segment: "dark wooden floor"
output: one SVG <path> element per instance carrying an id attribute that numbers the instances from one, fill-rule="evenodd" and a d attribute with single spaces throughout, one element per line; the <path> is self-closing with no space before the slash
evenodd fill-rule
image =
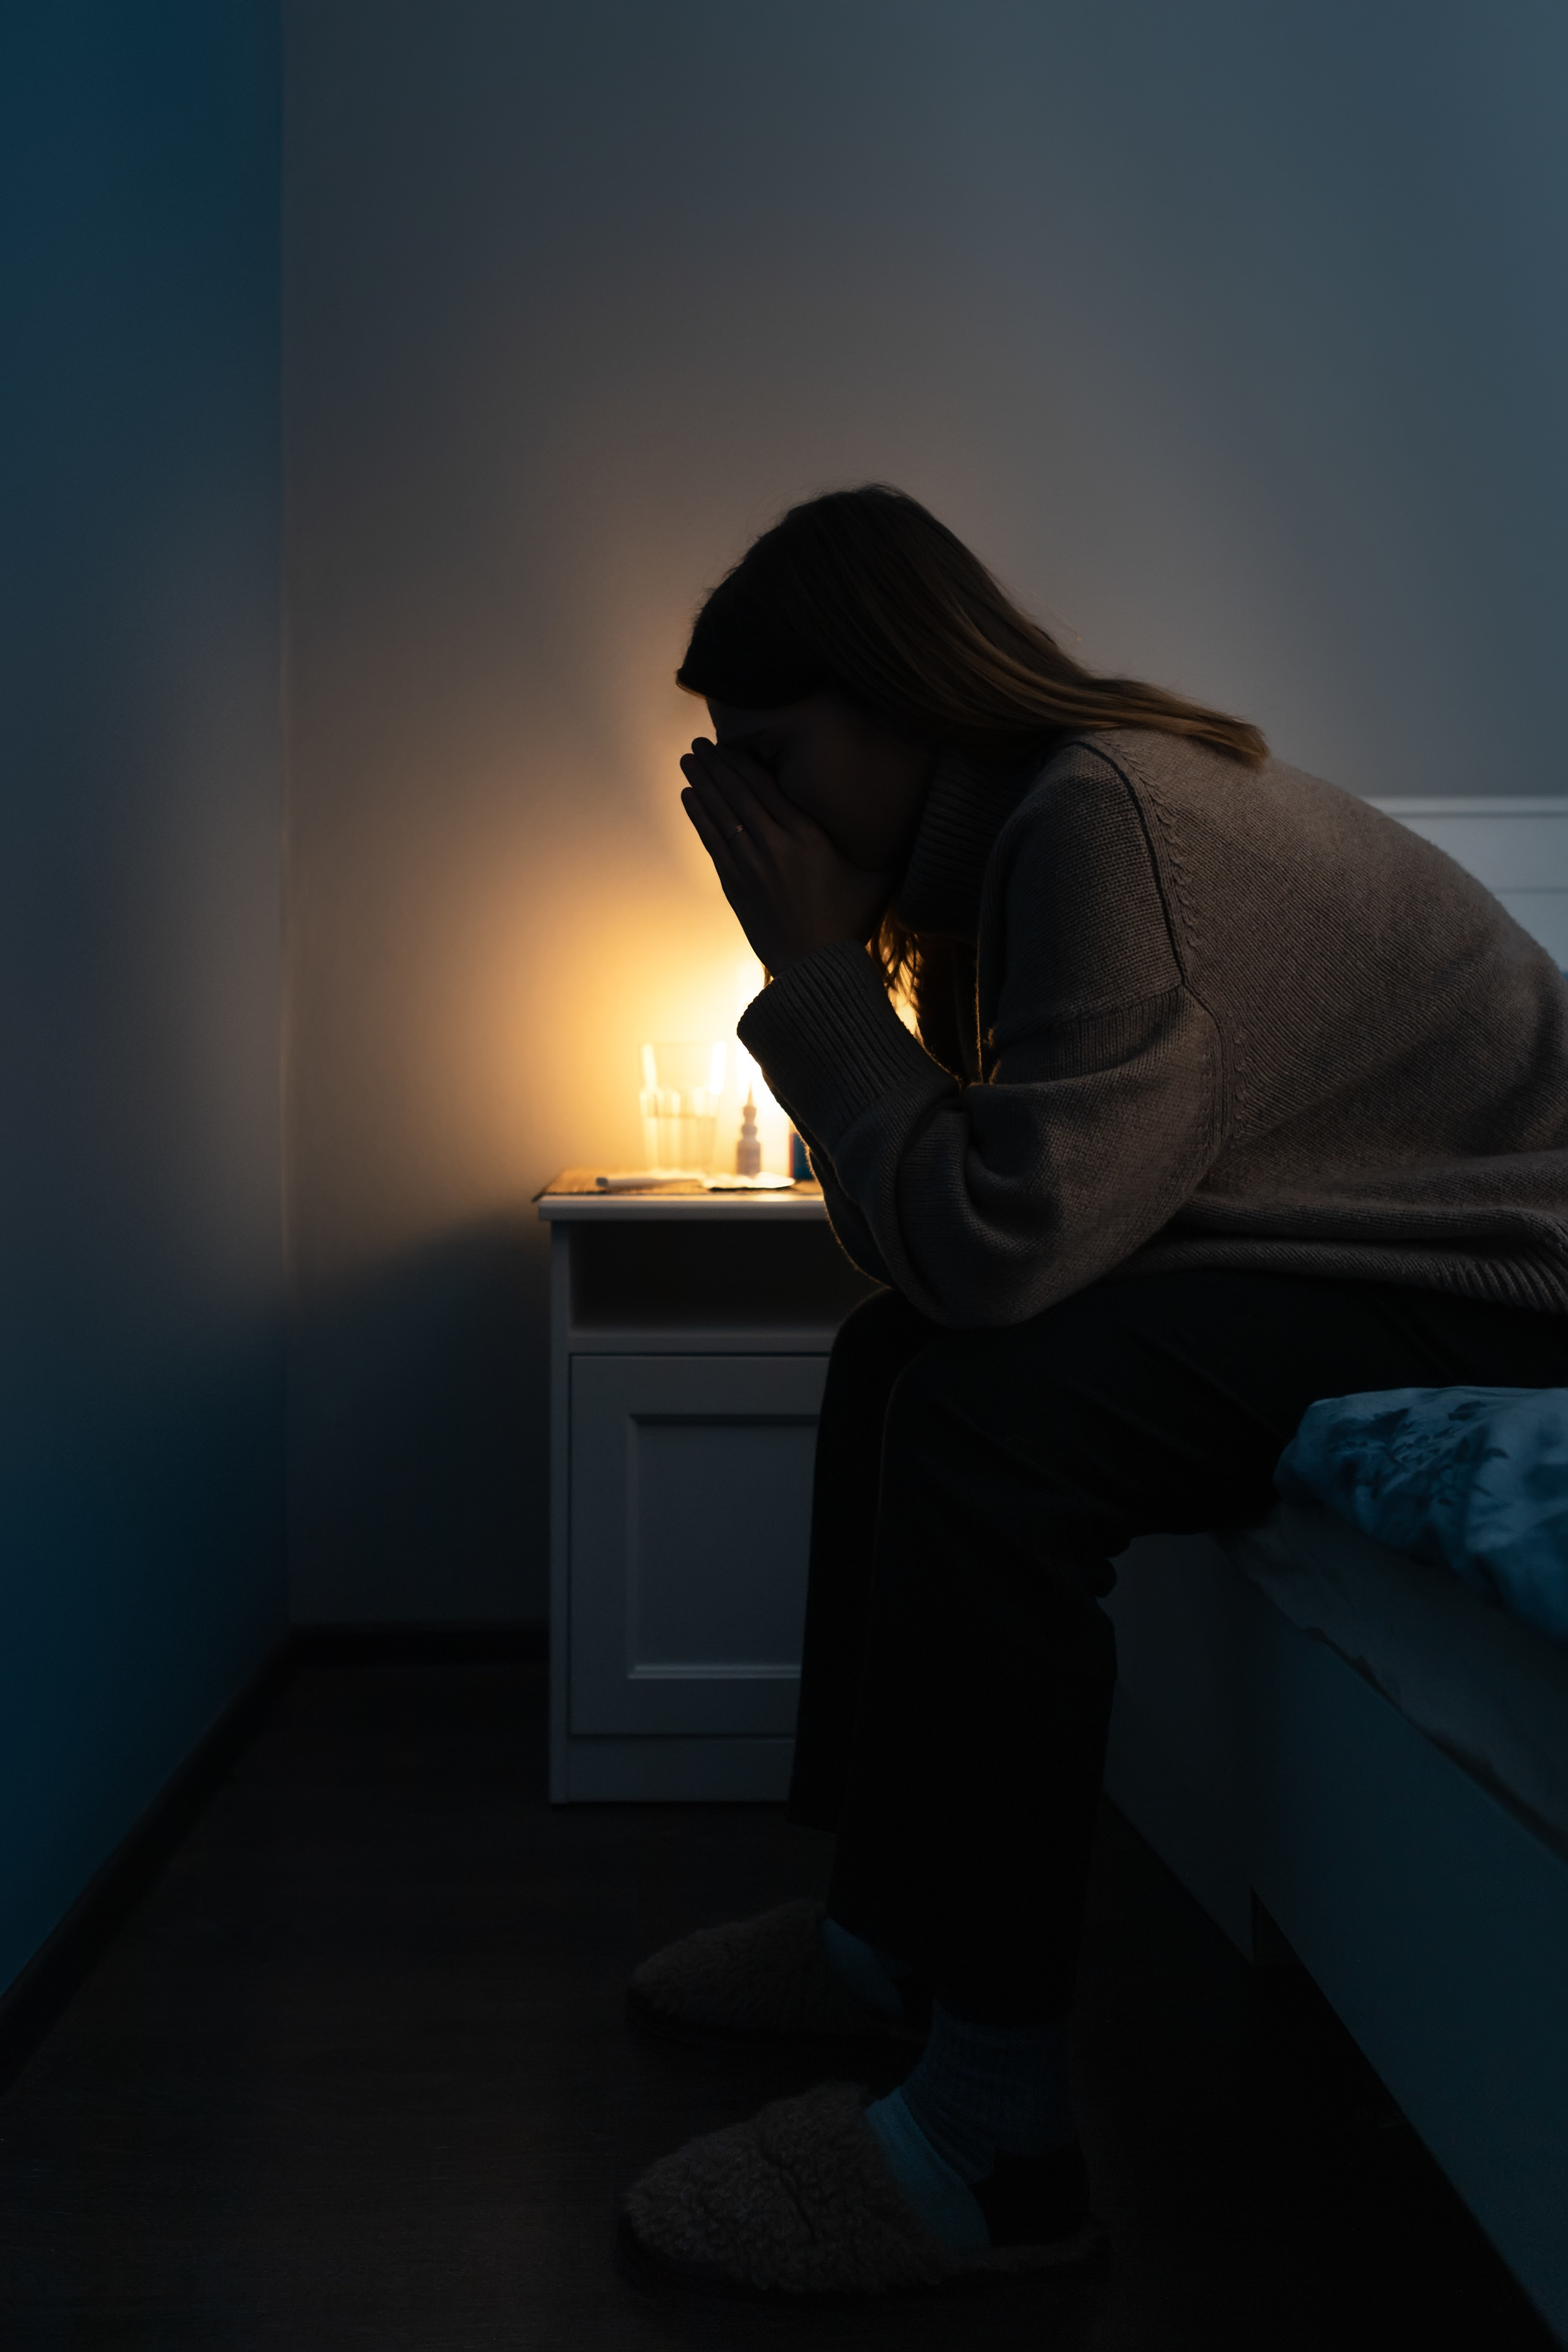
<path id="1" fill-rule="evenodd" d="M 5 2347 L 147 2347 L 153 2352 L 462 2352 L 769 2347 L 1042 2347 L 1102 2352 L 1372 2347 L 1521 2352 L 1551 2341 L 1300 1972 L 1248 1970 L 1114 1814 L 1103 1823 L 1077 2055 L 1092 2169 L 1116 2258 L 1102 2280 L 982 2305 L 966 2296 L 865 2308 L 786 2311 L 647 2296 L 616 2273 L 611 2225 L 618 2191 L 657 2153 L 814 2078 L 812 2068 L 759 2055 L 722 2063 L 632 2039 L 620 2013 L 626 1970 L 642 1952 L 693 1924 L 758 1907 L 819 1882 L 824 1853 L 767 1808 L 549 1809 L 542 1800 L 542 1684 L 537 1669 L 515 1665 L 308 1668 L 272 1719 L 0 2108 Z"/>

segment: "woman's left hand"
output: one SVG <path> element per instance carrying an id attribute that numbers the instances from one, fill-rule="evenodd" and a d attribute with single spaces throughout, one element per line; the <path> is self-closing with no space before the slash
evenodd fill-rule
<path id="1" fill-rule="evenodd" d="M 864 945 L 875 932 L 892 894 L 897 869 L 868 872 L 847 862 L 821 826 L 789 802 L 762 762 L 743 751 L 724 750 L 700 738 L 679 763 L 688 782 L 680 799 L 711 860 L 723 890 L 758 958 L 775 974 L 817 948 L 850 940 Z"/>

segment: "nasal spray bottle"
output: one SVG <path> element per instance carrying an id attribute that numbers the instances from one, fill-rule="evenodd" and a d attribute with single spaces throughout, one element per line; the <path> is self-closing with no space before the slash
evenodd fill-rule
<path id="1" fill-rule="evenodd" d="M 757 1110 L 754 1099 L 754 1089 L 750 1087 L 742 1111 L 742 1124 L 736 1148 L 735 1162 L 737 1176 L 754 1177 L 762 1171 L 762 1146 L 757 1126 Z"/>

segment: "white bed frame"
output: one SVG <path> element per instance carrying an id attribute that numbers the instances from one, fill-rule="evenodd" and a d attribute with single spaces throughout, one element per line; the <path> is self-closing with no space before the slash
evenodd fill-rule
<path id="1" fill-rule="evenodd" d="M 1107 1792 L 1234 1943 L 1253 1958 L 1257 1898 L 1299 1956 L 1559 2340 L 1568 2344 L 1568 1865 L 1323 1643 L 1293 1626 L 1207 1537 L 1157 1537 L 1136 1542 L 1118 1563 L 1119 1586 L 1106 1604 L 1118 1627 L 1120 1667 Z"/>
<path id="2" fill-rule="evenodd" d="M 1568 795 L 1473 797 L 1378 798 L 1373 803 L 1442 849 L 1490 889 L 1523 928 L 1548 950 L 1560 968 L 1568 969 Z"/>
<path id="3" fill-rule="evenodd" d="M 1560 2340 L 1568 2345 L 1568 1865 L 1322 1643 L 1298 1630 L 1205 1538 L 1158 1538 L 1133 1546 L 1110 1603 L 1122 1657 L 1108 1782 L 1109 1792 L 1234 1942 L 1253 1958 L 1255 1895 L 1291 1944 Z M 1568 796 L 1385 798 L 1374 803 L 1440 847 L 1493 890 L 1517 920 L 1568 970 Z"/>

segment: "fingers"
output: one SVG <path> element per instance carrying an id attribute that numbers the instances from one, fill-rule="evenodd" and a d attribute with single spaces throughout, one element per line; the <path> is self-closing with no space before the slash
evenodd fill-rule
<path id="1" fill-rule="evenodd" d="M 765 820 L 754 815 L 749 829 L 733 806 L 708 780 L 700 775 L 684 790 L 681 800 L 723 877 L 732 874 L 738 878 L 742 863 L 742 852 L 758 847 Z"/>
<path id="2" fill-rule="evenodd" d="M 760 908 L 756 901 L 755 875 L 747 875 L 738 867 L 731 852 L 737 828 L 732 827 L 730 837 L 715 827 L 712 818 L 690 788 L 681 793 L 682 804 L 711 861 L 724 896 L 757 953 L 765 963 L 772 942 L 764 929 L 759 926 Z"/>
<path id="3" fill-rule="evenodd" d="M 679 764 L 689 783 L 700 793 L 706 805 L 719 813 L 730 808 L 740 822 L 752 811 L 755 796 L 750 778 L 731 761 L 728 761 L 713 747 L 695 744 L 691 752 L 683 757 Z"/>
<path id="4" fill-rule="evenodd" d="M 782 831 L 794 831 L 801 822 L 801 815 L 778 785 L 771 772 L 760 761 L 742 753 L 727 753 L 719 749 L 713 756 L 721 774 L 725 766 L 749 796 Z"/>
<path id="5" fill-rule="evenodd" d="M 679 764 L 692 784 L 707 783 L 710 807 L 715 796 L 731 809 L 738 822 L 756 827 L 763 818 L 785 832 L 796 831 L 803 820 L 763 763 L 744 752 L 728 751 L 700 738 Z"/>
<path id="6" fill-rule="evenodd" d="M 770 846 L 781 840 L 763 809 L 736 788 L 727 793 L 714 777 L 704 769 L 694 764 L 686 769 L 689 779 L 683 799 L 688 797 L 701 810 L 714 839 L 725 845 L 732 860 L 746 845 L 760 845 L 766 840 Z"/>
<path id="7" fill-rule="evenodd" d="M 733 822 L 713 816 L 694 788 L 689 786 L 680 795 L 683 807 L 712 862 L 727 896 L 731 895 L 731 885 L 740 879 L 732 851 L 732 845 L 743 829 Z"/>

